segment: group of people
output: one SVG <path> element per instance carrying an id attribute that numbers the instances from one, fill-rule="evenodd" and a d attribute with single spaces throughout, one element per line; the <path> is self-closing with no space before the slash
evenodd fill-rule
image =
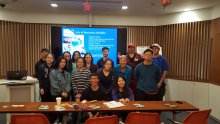
<path id="1" fill-rule="evenodd" d="M 108 57 L 109 52 L 109 48 L 105 47 L 102 48 L 103 57 L 94 65 L 93 60 L 92 54 L 87 53 L 82 57 L 79 51 L 75 51 L 71 58 L 71 53 L 65 51 L 55 62 L 54 56 L 49 50 L 45 48 L 41 50 L 41 59 L 35 64 L 36 76 L 39 81 L 41 101 L 44 102 L 55 102 L 57 97 L 62 97 L 62 101 L 75 101 L 76 96 L 81 98 L 81 100 L 88 100 L 86 101 L 96 100 L 100 101 L 101 100 L 116 100 L 122 102 L 127 102 L 131 100 L 148 101 L 155 101 L 162 100 L 165 93 L 165 80 L 167 73 L 168 69 L 168 65 L 165 57 L 164 57 L 159 54 L 160 46 L 156 44 L 151 45 L 150 49 L 145 50 L 142 56 L 135 52 L 135 44 L 129 44 L 128 49 L 126 55 L 118 55 L 119 60 L 119 64 L 114 66 L 114 62 Z M 63 121 L 63 123 L 66 123 L 65 115 L 57 115 L 53 116 L 50 116 L 50 122 L 53 123 L 57 120 L 57 116 L 59 121 Z M 98 112 L 93 113 L 89 112 L 84 114 L 86 118 L 89 118 L 97 117 L 101 114 Z"/>

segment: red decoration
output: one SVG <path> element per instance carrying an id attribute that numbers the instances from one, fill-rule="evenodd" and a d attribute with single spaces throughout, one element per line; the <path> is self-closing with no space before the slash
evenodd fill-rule
<path id="1" fill-rule="evenodd" d="M 161 0 L 162 3 L 165 8 L 167 5 L 171 4 L 171 0 Z"/>
<path id="2" fill-rule="evenodd" d="M 92 6 L 88 3 L 90 2 L 85 2 L 83 5 L 83 9 L 86 11 L 91 11 L 92 10 Z"/>

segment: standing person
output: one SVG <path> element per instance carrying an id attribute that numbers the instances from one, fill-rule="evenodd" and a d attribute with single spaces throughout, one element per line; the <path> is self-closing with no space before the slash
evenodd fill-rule
<path id="1" fill-rule="evenodd" d="M 90 76 L 91 74 L 90 70 L 87 69 L 84 64 L 85 64 L 84 59 L 81 57 L 80 57 L 76 59 L 76 69 L 72 74 L 72 84 L 73 96 L 77 95 L 81 95 L 81 94 L 85 89 L 89 87 L 90 80 Z"/>
<path id="2" fill-rule="evenodd" d="M 134 99 L 134 95 L 131 89 L 127 86 L 126 85 L 126 80 L 123 76 L 119 76 L 117 79 L 116 87 L 112 90 L 112 96 L 113 100 L 122 102 L 123 103 L 130 102 L 128 101 L 133 101 Z M 118 115 L 121 117 L 123 122 L 125 122 L 126 118 L 127 118 L 128 112 L 120 112 Z"/>
<path id="3" fill-rule="evenodd" d="M 76 59 L 76 69 L 77 70 L 73 71 L 72 76 L 72 81 L 71 79 L 72 87 L 72 98 L 73 98 L 72 100 L 77 97 L 81 97 L 82 92 L 89 87 L 90 80 L 90 76 L 91 74 L 90 70 L 85 67 L 85 62 L 83 58 L 81 57 L 80 57 Z M 72 122 L 75 123 L 77 122 L 78 114 L 76 113 L 72 113 Z"/>
<path id="4" fill-rule="evenodd" d="M 135 45 L 132 43 L 131 42 L 128 46 L 128 49 L 126 54 L 127 60 L 127 65 L 129 65 L 132 69 L 131 77 L 130 86 L 133 91 L 134 93 L 136 88 L 137 83 L 134 79 L 134 70 L 136 66 L 137 65 L 142 62 L 142 58 L 141 55 L 135 52 Z"/>
<path id="5" fill-rule="evenodd" d="M 51 98 L 53 102 L 56 102 L 56 97 L 61 97 L 62 99 L 62 101 L 70 101 L 70 92 L 71 88 L 70 79 L 70 74 L 69 72 L 65 70 L 66 64 L 66 59 L 63 57 L 59 57 L 55 67 L 55 69 L 52 69 L 49 75 L 51 86 Z M 63 123 L 63 124 L 67 124 L 67 115 L 60 114 L 56 114 L 55 117 L 56 120 L 57 116 L 59 117 L 59 121 Z"/>
<path id="6" fill-rule="evenodd" d="M 130 86 L 130 82 L 131 78 L 132 68 L 131 67 L 127 65 L 127 59 L 125 55 L 123 55 L 119 57 L 119 64 L 115 66 L 114 70 L 116 74 L 116 80 L 119 76 L 123 76 L 126 80 L 126 86 L 130 87 L 128 86 Z"/>
<path id="7" fill-rule="evenodd" d="M 161 86 L 158 86 L 159 90 L 158 95 L 158 99 L 162 101 L 166 91 L 166 83 L 165 81 L 169 68 L 168 64 L 167 59 L 159 54 L 160 49 L 160 45 L 158 44 L 153 44 L 149 47 L 153 50 L 153 54 L 152 63 L 158 66 L 162 74 L 161 78 L 159 82 L 160 85 L 161 83 Z"/>
<path id="8" fill-rule="evenodd" d="M 79 51 L 75 51 L 74 53 L 73 51 L 72 60 L 72 64 L 73 62 L 72 67 L 72 71 L 73 73 L 76 69 L 76 62 L 77 58 L 81 57 L 81 55 Z"/>
<path id="9" fill-rule="evenodd" d="M 40 55 L 40 59 L 39 60 L 35 65 L 35 75 L 37 79 L 39 76 L 39 69 L 41 65 L 45 63 L 46 59 L 46 55 L 50 52 L 49 49 L 45 48 L 41 49 Z"/>
<path id="10" fill-rule="evenodd" d="M 66 60 L 66 63 L 65 70 L 69 72 L 70 74 L 72 71 L 72 65 L 73 65 L 71 61 L 71 55 L 69 51 L 65 51 L 63 54 L 63 56 Z"/>
<path id="11" fill-rule="evenodd" d="M 161 73 L 159 69 L 156 65 L 152 64 L 153 51 L 150 49 L 146 49 L 144 52 L 143 56 L 144 60 L 143 62 L 137 65 L 134 72 L 136 81 L 137 81 L 137 87 L 135 95 L 135 99 L 138 101 L 158 101 L 157 96 L 158 91 L 158 87 L 162 85 L 161 84 L 159 84 L 163 82 L 159 82 L 161 78 Z"/>
<path id="12" fill-rule="evenodd" d="M 98 69 L 97 73 L 99 78 L 99 83 L 101 87 L 103 87 L 108 98 L 108 100 L 111 100 L 112 99 L 112 95 L 111 92 L 113 88 L 115 85 L 114 86 L 115 82 L 115 73 L 112 69 L 112 65 L 113 65 L 112 61 L 108 59 L 109 60 L 106 60 L 103 66 L 103 68 Z"/>
<path id="13" fill-rule="evenodd" d="M 91 73 L 96 73 L 97 71 L 97 65 L 93 64 L 93 58 L 91 54 L 92 53 L 86 53 L 84 56 L 85 63 L 85 67 L 90 70 Z"/>
<path id="14" fill-rule="evenodd" d="M 110 59 L 108 57 L 109 52 L 109 48 L 107 47 L 103 47 L 102 50 L 103 58 L 99 59 L 97 62 L 98 69 L 103 67 L 104 64 L 106 60 L 111 60 L 113 64 L 112 63 L 112 67 L 114 67 L 114 62 Z"/>
<path id="15" fill-rule="evenodd" d="M 38 77 L 39 81 L 40 93 L 42 103 L 43 102 L 51 102 L 51 87 L 50 83 L 49 76 L 50 71 L 54 68 L 53 61 L 54 63 L 54 55 L 50 53 L 46 55 L 46 63 L 40 66 L 39 73 L 39 79 Z"/>
<path id="16" fill-rule="evenodd" d="M 101 87 L 99 85 L 99 78 L 97 74 L 96 73 L 92 73 L 91 75 L 90 82 L 90 87 L 89 87 L 85 90 L 83 91 L 82 96 L 82 100 L 92 101 L 93 100 L 101 101 L 103 100 L 107 100 L 106 93 L 105 95 L 105 90 Z M 84 112 L 82 117 L 83 123 L 86 119 L 90 118 L 94 118 L 98 117 L 100 113 L 98 112 L 86 112 L 85 114 Z"/>

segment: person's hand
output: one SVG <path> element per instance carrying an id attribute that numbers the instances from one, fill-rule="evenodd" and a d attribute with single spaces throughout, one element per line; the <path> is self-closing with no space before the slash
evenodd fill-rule
<path id="1" fill-rule="evenodd" d="M 126 101 L 122 98 L 123 99 L 119 99 L 119 101 L 123 103 L 124 102 Z"/>
<path id="2" fill-rule="evenodd" d="M 44 95 L 44 89 L 40 89 L 40 94 L 43 95 Z"/>
<path id="3" fill-rule="evenodd" d="M 160 89 L 160 88 L 162 84 L 162 83 L 159 82 L 157 85 L 157 88 Z"/>
<path id="4" fill-rule="evenodd" d="M 127 102 L 131 101 L 127 98 L 123 101 Z"/>

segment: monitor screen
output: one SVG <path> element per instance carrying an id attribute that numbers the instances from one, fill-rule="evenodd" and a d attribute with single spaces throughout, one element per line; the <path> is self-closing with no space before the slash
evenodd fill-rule
<path id="1" fill-rule="evenodd" d="M 69 28 L 63 27 L 62 30 L 62 52 L 69 51 L 72 55 L 74 51 L 78 51 L 80 52 L 82 57 L 84 56 L 84 54 L 88 52 L 92 54 L 94 62 L 95 65 L 99 59 L 103 57 L 102 52 L 102 48 L 104 47 L 108 47 L 109 49 L 109 58 L 113 60 L 114 61 L 114 65 L 116 65 L 117 57 L 117 28 Z"/>

